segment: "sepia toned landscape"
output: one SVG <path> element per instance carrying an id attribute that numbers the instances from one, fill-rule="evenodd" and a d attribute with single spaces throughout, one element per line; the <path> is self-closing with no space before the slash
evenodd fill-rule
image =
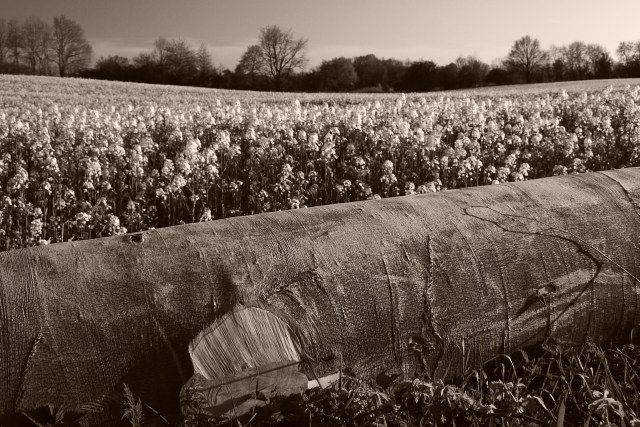
<path id="1" fill-rule="evenodd" d="M 459 1 L 391 5 L 380 0 L 366 10 L 354 3 L 301 4 L 285 1 L 196 1 L 189 8 L 165 0 L 100 5 L 61 0 L 0 4 L 0 426 L 640 426 L 639 284 L 640 284 L 640 33 L 613 21 L 600 6 L 587 2 L 555 5 L 555 14 Z M 637 16 L 637 5 L 621 1 L 622 24 Z M 432 18 L 446 15 L 457 26 Z"/>

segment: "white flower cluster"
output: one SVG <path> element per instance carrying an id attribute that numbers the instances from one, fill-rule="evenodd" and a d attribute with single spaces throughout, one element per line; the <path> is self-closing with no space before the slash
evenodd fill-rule
<path id="1" fill-rule="evenodd" d="M 402 195 L 423 194 L 446 189 L 526 180 L 547 176 L 640 165 L 640 88 L 620 86 L 603 90 L 578 87 L 578 92 L 461 92 L 423 96 L 384 94 L 272 94 L 157 88 L 121 83 L 11 76 L 0 76 L 0 249 L 111 235 L 182 223 L 204 221 L 224 217 Z"/>

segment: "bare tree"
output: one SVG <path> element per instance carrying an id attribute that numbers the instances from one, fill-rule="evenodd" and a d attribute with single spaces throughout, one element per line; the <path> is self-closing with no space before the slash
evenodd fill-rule
<path id="1" fill-rule="evenodd" d="M 547 67 L 549 67 L 549 71 L 551 76 L 553 80 L 558 81 L 563 81 L 565 76 L 566 67 L 565 60 L 565 55 L 566 47 L 561 46 L 551 45 L 547 51 Z"/>
<path id="2" fill-rule="evenodd" d="M 261 75 L 266 71 L 266 66 L 261 47 L 258 45 L 253 45 L 248 47 L 246 51 L 243 54 L 236 68 L 236 73 L 249 77 L 251 89 L 255 89 L 256 78 Z"/>
<path id="3" fill-rule="evenodd" d="M 304 68 L 307 61 L 305 54 L 307 40 L 302 38 L 296 39 L 291 30 L 284 31 L 277 26 L 269 26 L 262 29 L 259 40 L 259 45 L 268 71 L 274 81 L 276 90 L 281 89 L 282 79 L 296 70 Z"/>
<path id="4" fill-rule="evenodd" d="M 210 73 L 214 70 L 211 53 L 202 42 L 200 46 L 196 52 L 196 64 L 198 71 L 201 75 L 206 75 Z"/>
<path id="5" fill-rule="evenodd" d="M 166 51 L 165 63 L 161 70 L 165 73 L 168 83 L 173 84 L 191 84 L 197 73 L 197 69 L 196 54 L 190 46 L 183 40 L 172 40 L 167 44 Z"/>
<path id="6" fill-rule="evenodd" d="M 195 53 L 195 63 L 198 75 L 195 84 L 199 86 L 211 87 L 215 85 L 216 77 L 218 76 L 218 72 L 214 66 L 211 53 L 204 43 L 201 43 L 199 48 Z"/>
<path id="7" fill-rule="evenodd" d="M 158 64 L 162 68 L 165 64 L 167 54 L 170 42 L 163 36 L 160 36 L 154 43 L 154 50 L 153 54 Z"/>
<path id="8" fill-rule="evenodd" d="M 608 51 L 603 46 L 596 44 L 587 44 L 585 54 L 588 59 L 588 71 L 591 77 L 596 78 L 606 78 L 610 77 L 611 67 L 612 60 Z"/>
<path id="9" fill-rule="evenodd" d="M 32 73 L 35 74 L 48 74 L 50 67 L 50 54 L 52 43 L 52 31 L 49 25 L 36 17 L 31 16 L 24 22 L 22 26 L 23 46 L 25 55 Z"/>
<path id="10" fill-rule="evenodd" d="M 60 76 L 63 77 L 85 68 L 89 65 L 93 51 L 91 46 L 85 37 L 84 31 L 80 25 L 74 21 L 65 17 L 63 14 L 58 17 L 54 17 L 53 32 L 53 49 Z"/>
<path id="11" fill-rule="evenodd" d="M 634 65 L 638 64 L 638 61 L 640 57 L 640 42 L 620 42 L 616 50 L 616 53 L 620 61 L 619 65 L 619 69 L 624 77 L 629 77 L 633 72 Z"/>
<path id="12" fill-rule="evenodd" d="M 16 19 L 11 19 L 7 24 L 6 36 L 7 44 L 8 56 L 12 59 L 14 72 L 17 72 L 20 66 L 20 62 L 22 53 L 23 43 L 22 34 L 19 23 Z"/>
<path id="13" fill-rule="evenodd" d="M 523 74 L 527 83 L 531 83 L 532 75 L 544 65 L 546 60 L 546 53 L 540 47 L 539 39 L 533 39 L 527 35 L 515 41 L 508 55 L 506 62 L 507 67 L 514 71 L 519 72 Z"/>
<path id="14" fill-rule="evenodd" d="M 7 32 L 7 24 L 4 19 L 0 18 L 0 68 L 5 62 L 8 51 Z"/>
<path id="15" fill-rule="evenodd" d="M 626 66 L 630 65 L 634 58 L 635 52 L 635 47 L 633 42 L 620 42 L 616 50 L 616 53 L 621 63 Z"/>
<path id="16" fill-rule="evenodd" d="M 198 77 L 198 73 L 200 70 L 198 60 L 206 62 L 206 58 L 204 56 L 208 55 L 209 62 L 211 61 L 210 54 L 206 51 L 198 51 L 202 57 L 198 59 L 198 55 L 184 40 L 168 40 L 164 36 L 160 36 L 154 43 L 154 49 L 151 55 L 147 57 L 141 58 L 145 61 L 150 60 L 148 66 L 155 69 L 154 81 L 158 83 L 180 84 L 178 85 L 192 84 Z"/>
<path id="17" fill-rule="evenodd" d="M 589 61 L 587 45 L 581 41 L 575 41 L 565 48 L 564 53 L 565 60 L 564 61 L 568 68 L 572 78 L 580 80 L 586 78 L 586 72 L 588 71 Z"/>
<path id="18" fill-rule="evenodd" d="M 557 60 L 563 60 L 564 58 L 564 52 L 565 48 L 560 46 L 552 45 L 551 45 L 547 51 L 547 61 L 551 64 Z"/>

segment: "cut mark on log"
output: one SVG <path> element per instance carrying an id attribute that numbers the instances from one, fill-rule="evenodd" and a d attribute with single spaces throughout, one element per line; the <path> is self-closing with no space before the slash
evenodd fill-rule
<path id="1" fill-rule="evenodd" d="M 193 400 L 186 397 L 196 394 L 204 398 L 204 405 L 200 403 L 196 409 L 206 411 L 210 416 L 228 418 L 240 416 L 247 413 L 257 407 L 263 406 L 276 396 L 286 396 L 304 391 L 310 383 L 307 377 L 297 369 L 301 359 L 301 351 L 298 338 L 284 321 L 269 311 L 255 307 L 236 306 L 233 310 L 217 320 L 198 335 L 189 345 L 189 351 L 194 368 L 194 375 L 183 388 L 182 395 L 192 404 L 182 407 L 185 414 L 193 411 Z M 323 378 L 317 382 L 326 381 L 332 380 Z"/>
<path id="2" fill-rule="evenodd" d="M 45 338 L 43 334 L 42 330 L 40 330 L 37 337 L 33 341 L 29 352 L 24 361 L 22 369 L 21 368 L 20 385 L 17 391 L 17 395 L 15 398 L 15 406 L 13 409 L 19 408 L 23 396 L 26 377 L 29 371 L 29 367 L 32 360 L 34 358 L 38 348 L 38 345 L 43 342 Z"/>
<path id="3" fill-rule="evenodd" d="M 409 348 L 417 353 L 423 369 L 425 369 L 429 366 L 433 366 L 432 372 L 428 373 L 433 377 L 442 357 L 444 350 L 443 339 L 434 326 L 434 280 L 436 255 L 434 250 L 433 243 L 431 236 L 427 236 L 427 276 L 422 298 L 422 312 L 419 335 L 413 336 L 409 339 Z M 426 357 L 436 351 L 435 362 L 429 365 Z"/>
<path id="4" fill-rule="evenodd" d="M 232 375 L 237 375 L 243 371 L 251 369 L 257 369 L 271 363 L 300 361 L 299 342 L 285 323 L 274 314 L 260 308 L 239 306 L 204 330 L 192 341 L 189 347 L 189 352 L 196 372 L 208 380 L 212 380 Z"/>

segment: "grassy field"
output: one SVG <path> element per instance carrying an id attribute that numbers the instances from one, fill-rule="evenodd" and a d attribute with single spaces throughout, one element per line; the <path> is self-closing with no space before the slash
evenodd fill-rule
<path id="1" fill-rule="evenodd" d="M 460 90 L 460 92 L 476 95 L 503 95 L 551 93 L 564 91 L 569 92 L 588 92 L 605 89 L 609 87 L 616 89 L 624 88 L 627 86 L 636 86 L 640 83 L 640 79 L 636 78 L 629 78 L 627 79 L 614 79 L 592 80 L 528 84 L 524 84 L 500 86 L 486 87 L 475 89 Z M 456 92 L 439 92 L 441 94 L 454 93 Z"/>
<path id="2" fill-rule="evenodd" d="M 334 102 L 345 103 L 356 103 L 397 98 L 398 94 L 394 93 L 371 94 L 361 93 L 315 93 L 259 92 L 150 84 L 102 81 L 75 78 L 71 79 L 61 79 L 56 77 L 0 75 L 0 95 L 5 105 L 27 99 L 35 102 L 48 101 L 66 104 L 72 100 L 83 106 L 91 105 L 100 106 L 100 103 L 108 102 L 112 104 L 146 102 L 153 102 L 164 105 L 185 105 L 185 102 L 208 103 L 212 98 L 223 102 L 268 102 L 273 103 L 297 100 L 312 103 Z M 432 92 L 420 94 L 408 94 L 409 98 L 417 97 L 436 98 L 441 96 L 454 97 L 476 95 L 497 96 L 556 93 L 563 91 L 572 92 L 591 92 L 611 87 L 615 89 L 623 89 L 627 86 L 636 86 L 640 84 L 640 79 L 614 79 L 497 86 L 449 91 Z"/>

